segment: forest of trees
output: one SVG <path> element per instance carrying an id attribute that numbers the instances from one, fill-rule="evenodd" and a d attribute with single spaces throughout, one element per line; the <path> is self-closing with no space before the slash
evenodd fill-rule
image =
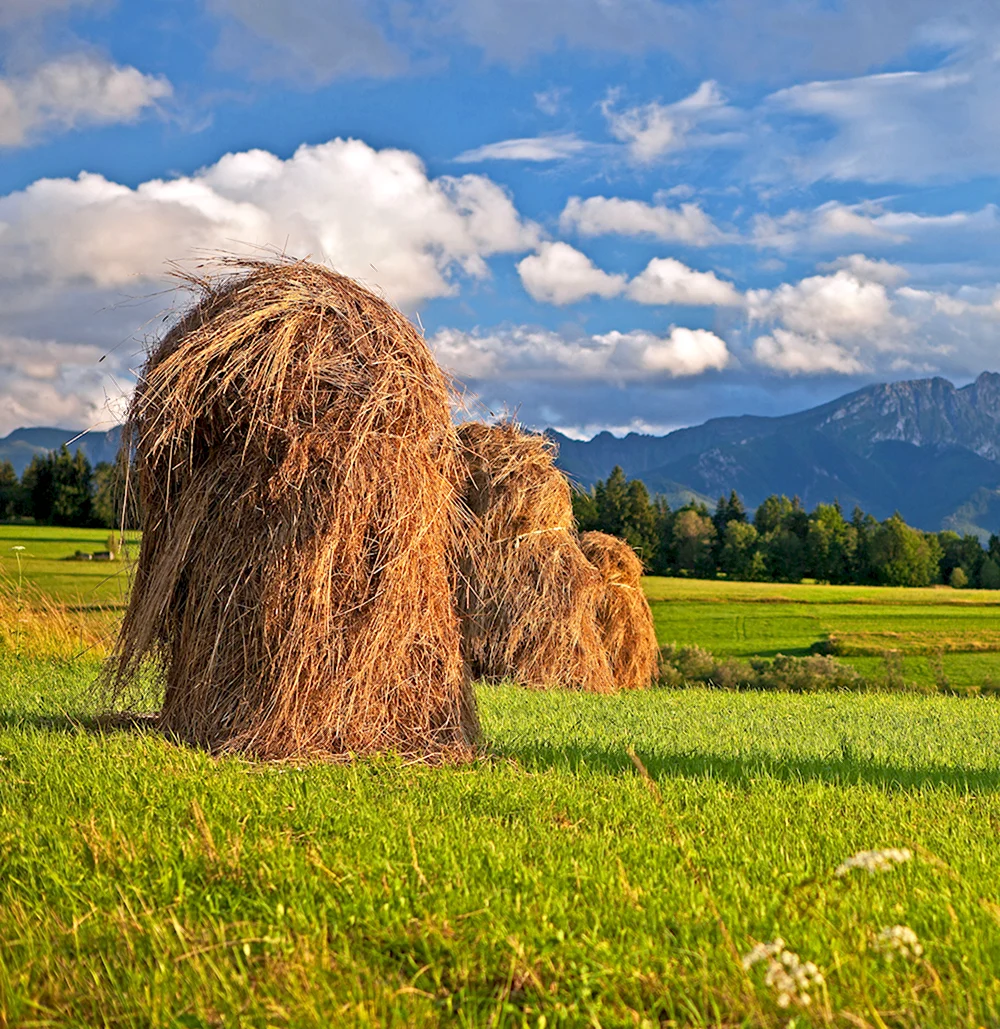
<path id="1" fill-rule="evenodd" d="M 9 461 L 0 461 L 0 520 L 34 519 L 37 524 L 82 527 L 118 527 L 119 498 L 121 477 L 113 464 L 103 462 L 92 468 L 84 453 L 79 450 L 72 454 L 65 445 L 60 450 L 33 457 L 20 479 Z"/>
<path id="2" fill-rule="evenodd" d="M 796 498 L 772 496 L 763 501 L 751 520 L 735 492 L 720 498 L 713 513 L 703 504 L 690 503 L 673 511 L 662 497 L 651 498 L 641 480 L 628 480 L 617 466 L 606 481 L 599 481 L 590 492 L 574 494 L 574 509 L 581 531 L 598 530 L 625 538 L 641 556 L 648 573 L 713 578 L 722 573 L 729 579 L 795 582 L 808 578 L 830 583 L 925 586 L 937 583 L 993 589 L 1000 589 L 1000 537 L 993 535 L 985 548 L 976 536 L 947 532 L 928 533 L 909 527 L 897 513 L 882 522 L 856 508 L 848 519 L 838 504 L 821 504 L 809 513 Z"/>
<path id="3" fill-rule="evenodd" d="M 581 531 L 600 530 L 626 539 L 640 555 L 648 573 L 713 578 L 721 574 L 730 579 L 795 582 L 807 578 L 833 583 L 923 586 L 940 583 L 1000 590 L 1000 537 L 993 535 L 985 548 L 976 536 L 946 532 L 928 533 L 909 527 L 897 513 L 882 522 L 856 508 L 848 519 L 838 504 L 821 504 L 809 513 L 796 498 L 769 496 L 750 519 L 736 492 L 720 498 L 713 512 L 703 504 L 689 503 L 673 511 L 662 497 L 652 498 L 641 480 L 628 480 L 619 467 L 587 493 L 575 492 L 572 503 Z M 0 462 L 0 520 L 34 519 L 40 525 L 117 528 L 122 476 L 113 464 L 101 463 L 93 469 L 82 451 L 71 453 L 65 445 L 60 450 L 34 457 L 19 480 L 10 462 Z"/>

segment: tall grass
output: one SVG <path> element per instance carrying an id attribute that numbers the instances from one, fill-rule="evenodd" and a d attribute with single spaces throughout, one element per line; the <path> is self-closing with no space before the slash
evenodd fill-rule
<path id="1" fill-rule="evenodd" d="M 0 582 L 0 651 L 18 657 L 66 660 L 88 654 L 103 658 L 110 651 L 121 612 L 96 606 L 81 610 L 51 599 L 32 585 L 15 582 Z"/>

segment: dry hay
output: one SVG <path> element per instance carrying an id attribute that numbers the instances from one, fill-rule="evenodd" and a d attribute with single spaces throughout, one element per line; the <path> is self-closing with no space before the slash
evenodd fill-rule
<path id="1" fill-rule="evenodd" d="M 602 693 L 614 692 L 615 686 L 594 613 L 603 585 L 598 571 L 585 559 L 578 544 L 568 482 L 554 464 L 554 447 L 544 436 L 528 434 L 510 422 L 491 426 L 471 422 L 458 429 L 462 451 L 469 473 L 465 499 L 476 521 L 464 548 L 464 582 L 458 594 L 466 652 L 474 676 L 495 680 L 509 679 L 534 687 L 562 686 Z"/>
<path id="2" fill-rule="evenodd" d="M 643 689 L 651 686 L 659 671 L 659 649 L 651 610 L 641 586 L 642 563 L 628 543 L 621 539 L 601 532 L 592 531 L 582 534 L 580 542 L 582 551 L 603 577 L 604 589 L 597 608 L 597 617 L 616 683 L 621 688 Z"/>
<path id="3" fill-rule="evenodd" d="M 126 702 L 146 656 L 155 656 L 163 681 L 162 728 L 200 746 L 268 758 L 396 751 L 430 758 L 463 755 L 479 729 L 453 603 L 459 472 L 448 385 L 420 335 L 400 313 L 358 284 L 319 266 L 301 262 L 245 262 L 223 276 L 195 282 L 202 299 L 151 352 L 130 409 L 125 444 L 133 449 L 144 528 L 134 587 L 108 675 L 118 703 Z"/>

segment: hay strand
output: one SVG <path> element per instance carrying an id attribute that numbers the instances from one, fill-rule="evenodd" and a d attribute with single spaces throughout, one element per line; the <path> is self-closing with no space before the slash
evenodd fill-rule
<path id="1" fill-rule="evenodd" d="M 603 587 L 601 577 L 579 549 L 568 483 L 554 464 L 554 447 L 544 436 L 527 433 L 511 422 L 491 426 L 469 422 L 458 430 L 468 474 L 465 498 L 475 520 L 475 530 L 466 536 L 463 583 L 459 595 L 466 655 L 475 676 L 495 680 L 510 679 L 532 687 L 559 686 L 601 693 L 613 693 L 615 686 L 596 621 L 595 608 Z"/>
<path id="2" fill-rule="evenodd" d="M 621 689 L 648 689 L 658 675 L 660 656 L 651 609 L 641 586 L 642 563 L 626 541 L 604 533 L 593 531 L 582 534 L 580 541 L 582 552 L 601 574 L 604 586 L 597 608 L 597 619 L 616 683 Z"/>
<path id="3" fill-rule="evenodd" d="M 162 728 L 196 745 L 268 758 L 396 751 L 433 759 L 466 755 L 479 727 L 453 606 L 460 470 L 448 386 L 421 336 L 399 312 L 352 280 L 309 262 L 251 261 L 215 278 L 192 281 L 201 299 L 151 352 L 130 408 L 124 445 L 133 452 L 145 527 L 134 586 L 107 677 L 117 701 L 125 704 L 146 659 L 153 656 L 163 682 Z"/>

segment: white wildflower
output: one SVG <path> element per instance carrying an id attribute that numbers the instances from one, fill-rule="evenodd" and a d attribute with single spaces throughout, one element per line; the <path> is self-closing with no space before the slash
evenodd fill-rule
<path id="1" fill-rule="evenodd" d="M 760 962 L 768 962 L 764 983 L 777 994 L 776 1001 L 779 1007 L 786 1008 L 793 1003 L 804 1007 L 810 1005 L 812 1000 L 810 989 L 823 984 L 825 978 L 813 962 L 802 962 L 797 954 L 786 949 L 785 942 L 779 937 L 767 944 L 759 943 L 742 959 L 743 968 L 747 971 Z"/>
<path id="2" fill-rule="evenodd" d="M 896 865 L 904 863 L 912 859 L 912 854 L 910 850 L 905 848 L 887 848 L 887 849 L 858 852 L 846 860 L 835 869 L 834 876 L 843 877 L 851 871 L 856 869 L 866 871 L 871 875 L 880 872 L 891 871 Z"/>
<path id="3" fill-rule="evenodd" d="M 915 960 L 923 955 L 923 948 L 916 934 L 910 927 L 903 925 L 896 925 L 882 928 L 875 941 L 875 949 L 890 957 L 899 956 L 908 960 Z"/>
<path id="4" fill-rule="evenodd" d="M 17 545 L 10 548 L 13 551 L 23 551 L 27 548 L 21 545 Z"/>

